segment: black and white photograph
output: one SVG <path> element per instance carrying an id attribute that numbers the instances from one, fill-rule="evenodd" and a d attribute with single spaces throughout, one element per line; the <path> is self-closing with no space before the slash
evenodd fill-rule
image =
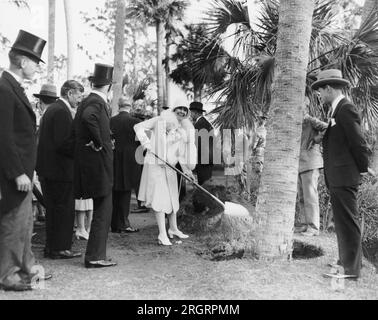
<path id="1" fill-rule="evenodd" d="M 204 316 L 234 318 L 252 311 L 246 302 L 268 300 L 378 300 L 378 0 L 0 0 L 0 300 L 133 300 L 126 314 L 133 318 L 172 318 Z"/>

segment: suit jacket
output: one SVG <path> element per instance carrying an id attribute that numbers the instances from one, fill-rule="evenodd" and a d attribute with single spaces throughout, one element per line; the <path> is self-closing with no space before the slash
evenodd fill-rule
<path id="1" fill-rule="evenodd" d="M 92 93 L 83 100 L 78 109 L 74 121 L 74 137 L 75 141 L 74 162 L 74 190 L 76 198 L 95 198 L 107 196 L 112 191 L 113 179 L 113 155 L 110 126 L 110 117 L 106 102 L 98 94 Z M 97 148 L 102 147 L 101 151 L 97 152 L 90 147 L 86 146 L 92 140 Z"/>
<path id="2" fill-rule="evenodd" d="M 0 79 L 0 186 L 2 197 L 0 204 L 0 213 L 4 214 L 17 207 L 26 197 L 27 193 L 18 191 L 15 182 L 15 178 L 25 173 L 32 181 L 36 158 L 36 117 L 28 99 L 25 94 L 23 89 L 13 76 L 4 70 Z"/>
<path id="3" fill-rule="evenodd" d="M 51 180 L 65 182 L 73 182 L 73 156 L 69 146 L 73 121 L 71 113 L 66 104 L 62 100 L 58 100 L 48 107 L 42 118 L 39 130 L 39 140 L 37 152 L 37 162 L 36 169 L 38 176 Z"/>
<path id="4" fill-rule="evenodd" d="M 193 125 L 196 130 L 196 143 L 198 156 L 197 161 L 198 165 L 213 165 L 213 149 L 214 133 L 214 129 L 210 122 L 204 117 L 200 117 L 196 123 Z"/>
<path id="5" fill-rule="evenodd" d="M 367 172 L 368 164 L 368 149 L 360 127 L 360 118 L 355 106 L 345 98 L 340 101 L 335 110 L 333 116 L 325 133 L 323 140 L 324 171 L 327 185 L 330 187 L 345 187 L 358 185 L 360 181 L 360 173 Z"/>
<path id="6" fill-rule="evenodd" d="M 137 140 L 133 126 L 142 121 L 138 119 L 130 116 L 128 112 L 120 112 L 119 114 L 111 118 L 110 123 L 110 127 L 115 141 L 114 158 L 114 190 L 123 191 L 135 189 L 139 187 L 142 169 L 143 159 L 142 151 L 140 142 Z M 139 163 L 135 160 L 139 158 Z M 136 153 L 138 149 L 139 154 Z"/>

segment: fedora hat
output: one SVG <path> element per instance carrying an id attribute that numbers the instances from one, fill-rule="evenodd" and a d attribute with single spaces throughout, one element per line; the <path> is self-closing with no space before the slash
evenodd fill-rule
<path id="1" fill-rule="evenodd" d="M 190 108 L 188 109 L 197 111 L 201 112 L 205 112 L 205 110 L 203 110 L 203 104 L 200 102 L 195 101 L 191 103 L 190 104 Z"/>
<path id="2" fill-rule="evenodd" d="M 41 58 L 44 47 L 45 47 L 46 41 L 24 30 L 20 30 L 18 35 L 14 43 L 11 48 L 11 50 L 16 51 L 26 56 L 39 62 L 45 62 Z"/>
<path id="3" fill-rule="evenodd" d="M 41 87 L 40 92 L 37 94 L 33 94 L 36 98 L 45 97 L 51 98 L 55 98 L 55 99 L 59 98 L 57 95 L 57 90 L 55 85 L 49 84 L 43 84 Z"/>
<path id="4" fill-rule="evenodd" d="M 327 69 L 329 70 L 324 70 L 319 72 L 317 76 L 317 80 L 311 85 L 312 90 L 316 90 L 320 87 L 330 84 L 336 84 L 345 86 L 349 86 L 350 84 L 349 80 L 343 79 L 341 71 L 337 69 Z"/>
<path id="5" fill-rule="evenodd" d="M 104 86 L 115 82 L 112 81 L 113 75 L 113 71 L 114 67 L 113 66 L 99 63 L 96 63 L 93 75 L 89 76 L 88 79 L 91 82 L 95 85 Z"/>

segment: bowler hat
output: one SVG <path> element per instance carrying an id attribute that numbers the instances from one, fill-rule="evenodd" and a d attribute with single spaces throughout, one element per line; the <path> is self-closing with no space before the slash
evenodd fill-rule
<path id="1" fill-rule="evenodd" d="M 203 104 L 200 102 L 195 101 L 191 103 L 190 102 L 190 107 L 189 109 L 191 110 L 195 110 L 201 112 L 205 112 L 205 110 L 203 110 Z"/>
<path id="2" fill-rule="evenodd" d="M 36 98 L 45 97 L 51 98 L 55 98 L 55 99 L 59 98 L 57 95 L 57 90 L 55 85 L 49 84 L 43 84 L 38 94 L 33 94 Z"/>
<path id="3" fill-rule="evenodd" d="M 90 81 L 95 85 L 104 86 L 115 82 L 112 81 L 113 75 L 113 66 L 108 65 L 104 64 L 96 63 L 93 75 L 92 75 L 87 79 Z"/>
<path id="4" fill-rule="evenodd" d="M 39 62 L 44 62 L 41 57 L 46 41 L 30 33 L 23 30 L 20 30 L 18 35 L 11 49 L 11 50 L 19 52 L 24 55 Z"/>
<path id="5" fill-rule="evenodd" d="M 317 80 L 311 85 L 312 90 L 316 90 L 320 87 L 325 86 L 331 84 L 336 84 L 344 86 L 349 86 L 350 84 L 349 80 L 343 79 L 341 71 L 337 69 L 327 69 L 329 70 L 324 70 L 319 72 L 317 76 Z"/>

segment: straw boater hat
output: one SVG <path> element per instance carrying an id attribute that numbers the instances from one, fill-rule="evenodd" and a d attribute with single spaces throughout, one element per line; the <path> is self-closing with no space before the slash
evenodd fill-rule
<path id="1" fill-rule="evenodd" d="M 37 98 L 46 97 L 51 98 L 55 98 L 55 99 L 59 98 L 57 95 L 57 90 L 55 85 L 49 84 L 43 84 L 38 94 L 32 94 Z"/>
<path id="2" fill-rule="evenodd" d="M 320 87 L 330 84 L 336 84 L 344 86 L 349 86 L 350 84 L 349 80 L 343 79 L 341 71 L 337 69 L 327 69 L 329 70 L 324 70 L 319 72 L 317 76 L 317 80 L 311 85 L 312 90 L 316 90 Z"/>
<path id="3" fill-rule="evenodd" d="M 41 57 L 46 41 L 30 33 L 23 30 L 20 30 L 18 35 L 11 49 L 12 50 L 20 53 L 38 62 L 44 62 Z"/>

